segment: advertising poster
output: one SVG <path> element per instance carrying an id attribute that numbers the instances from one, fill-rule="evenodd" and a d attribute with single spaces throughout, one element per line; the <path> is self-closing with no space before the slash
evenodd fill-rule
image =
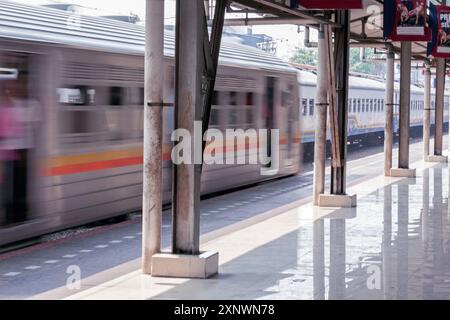
<path id="1" fill-rule="evenodd" d="M 428 44 L 427 51 L 428 55 L 431 55 L 435 57 L 446 58 L 450 58 L 450 6 L 436 6 L 432 4 L 430 6 L 430 25 L 432 32 L 432 39 Z"/>
<path id="2" fill-rule="evenodd" d="M 429 24 L 429 18 L 427 14 L 427 0 L 384 0 L 384 37 L 396 41 L 431 41 L 431 32 Z"/>

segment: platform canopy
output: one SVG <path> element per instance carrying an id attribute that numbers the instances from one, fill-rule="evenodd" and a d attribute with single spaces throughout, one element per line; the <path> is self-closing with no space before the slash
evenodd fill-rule
<path id="1" fill-rule="evenodd" d="M 232 0 L 228 7 L 228 12 L 241 13 L 245 15 L 245 18 L 227 18 L 224 25 L 232 26 L 282 24 L 291 24 L 309 26 L 313 28 L 317 27 L 321 23 L 327 23 L 339 28 L 339 25 L 333 21 L 332 11 L 294 9 L 285 4 L 290 1 L 280 0 Z M 386 42 L 383 36 L 383 1 L 379 0 L 363 0 L 363 9 L 351 9 L 351 42 L 353 46 L 378 47 L 384 47 Z M 427 58 L 426 51 L 427 42 L 412 42 L 412 57 L 416 60 L 424 60 Z M 400 42 L 392 42 L 395 52 L 400 52 Z M 431 3 L 440 4 L 438 0 Z"/>

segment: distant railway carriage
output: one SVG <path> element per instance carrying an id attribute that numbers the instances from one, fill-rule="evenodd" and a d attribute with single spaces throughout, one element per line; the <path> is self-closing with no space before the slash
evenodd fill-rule
<path id="1" fill-rule="evenodd" d="M 381 80 L 373 79 L 367 77 L 351 75 L 349 78 L 348 121 L 348 139 L 350 143 L 354 142 L 358 143 L 372 141 L 384 137 L 385 111 L 385 84 Z M 300 112 L 302 119 L 302 141 L 305 146 L 305 150 L 312 150 L 311 145 L 314 140 L 314 116 L 316 85 L 316 74 L 311 71 L 300 70 L 298 76 L 300 103 Z M 411 86 L 410 115 L 410 121 L 411 131 L 414 133 L 421 130 L 423 124 L 424 102 L 424 89 L 413 85 Z M 396 81 L 394 88 L 394 125 L 393 130 L 394 134 L 398 132 L 398 115 L 399 93 L 399 85 Z M 450 95 L 446 91 L 444 99 L 444 121 L 448 123 Z M 431 100 L 431 109 L 434 109 L 435 99 L 435 93 L 432 89 Z M 434 112 L 431 112 L 431 122 L 434 123 Z"/>

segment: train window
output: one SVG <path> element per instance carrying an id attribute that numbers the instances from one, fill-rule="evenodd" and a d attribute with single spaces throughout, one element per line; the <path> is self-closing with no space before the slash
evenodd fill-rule
<path id="1" fill-rule="evenodd" d="M 248 106 L 252 106 L 254 105 L 253 94 L 252 92 L 247 92 L 246 95 L 246 105 Z"/>
<path id="2" fill-rule="evenodd" d="M 112 106 L 118 106 L 123 105 L 123 88 L 119 87 L 110 87 L 110 103 L 108 103 Z"/>
<path id="3" fill-rule="evenodd" d="M 236 106 L 237 104 L 237 93 L 235 92 L 229 92 L 229 97 L 230 99 L 229 104 L 233 106 Z"/>
<path id="4" fill-rule="evenodd" d="M 309 115 L 312 116 L 314 115 L 314 99 L 310 99 L 309 102 Z"/>
<path id="5" fill-rule="evenodd" d="M 60 104 L 67 105 L 87 105 L 95 103 L 95 90 L 84 86 L 77 86 L 79 87 L 63 88 L 58 88 L 57 90 L 58 100 Z"/>
<path id="6" fill-rule="evenodd" d="M 302 102 L 302 115 L 305 116 L 307 115 L 307 110 L 308 104 L 307 106 L 308 100 L 309 99 L 304 99 L 303 97 Z"/>

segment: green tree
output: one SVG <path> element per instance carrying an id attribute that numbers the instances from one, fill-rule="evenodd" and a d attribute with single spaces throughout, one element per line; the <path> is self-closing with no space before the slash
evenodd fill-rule
<path id="1" fill-rule="evenodd" d="M 367 74 L 374 75 L 384 76 L 385 72 L 385 67 L 383 63 L 377 63 L 376 61 L 370 60 L 380 56 L 375 54 L 373 49 L 364 48 L 365 52 L 366 59 L 362 60 L 360 54 L 360 48 L 351 48 L 349 60 L 350 64 L 350 71 L 354 72 L 363 73 Z M 296 63 L 314 66 L 317 66 L 318 60 L 317 49 L 313 48 L 298 48 L 294 55 L 290 59 L 291 62 Z"/>
<path id="2" fill-rule="evenodd" d="M 376 57 L 375 53 L 370 49 L 364 49 L 366 58 L 365 60 L 361 60 L 360 52 L 360 48 L 350 48 L 350 71 L 369 74 L 374 75 L 378 75 L 382 76 L 385 72 L 384 64 L 375 62 L 370 60 Z"/>
<path id="3" fill-rule="evenodd" d="M 298 48 L 294 55 L 290 58 L 290 61 L 294 63 L 309 65 L 313 66 L 317 66 L 317 50 L 315 49 L 303 48 Z"/>

